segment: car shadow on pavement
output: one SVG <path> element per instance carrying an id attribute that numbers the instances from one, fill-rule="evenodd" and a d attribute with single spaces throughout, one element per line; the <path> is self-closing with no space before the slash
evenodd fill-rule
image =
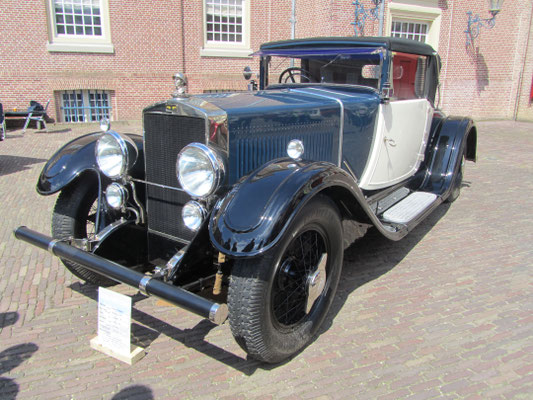
<path id="1" fill-rule="evenodd" d="M 35 343 L 26 343 L 14 346 L 0 352 L 0 374 L 6 373 L 17 367 L 32 356 L 39 348 Z M 12 379 L 5 377 L 0 377 L 0 397 L 4 400 L 9 400 L 16 399 L 19 389 L 19 385 Z"/>
<path id="2" fill-rule="evenodd" d="M 35 164 L 43 163 L 47 161 L 46 159 L 42 159 L 26 157 L 15 156 L 7 155 L 0 155 L 0 176 L 2 176 L 14 173 L 25 170 L 30 169 L 29 166 Z"/>
<path id="3" fill-rule="evenodd" d="M 334 322 L 333 321 L 344 305 L 347 299 L 354 291 L 368 283 L 381 277 L 397 266 L 405 257 L 425 236 L 450 209 L 450 203 L 443 203 L 402 240 L 398 241 L 392 241 L 386 238 L 374 228 L 370 229 L 363 237 L 358 239 L 349 247 L 345 250 L 343 268 L 335 299 L 320 331 L 320 335 L 328 330 Z"/>
<path id="4" fill-rule="evenodd" d="M 205 319 L 200 321 L 197 325 L 192 328 L 186 329 L 181 329 L 159 319 L 136 308 L 132 308 L 132 319 L 138 322 L 132 324 L 132 343 L 141 347 L 146 348 L 161 334 L 162 334 L 186 346 L 204 354 L 216 360 L 249 376 L 253 374 L 257 368 L 269 369 L 272 367 L 250 358 L 243 358 L 217 346 L 209 342 L 205 339 L 209 332 L 219 326 Z M 68 286 L 73 290 L 97 302 L 98 300 L 98 287 L 94 285 L 77 282 Z M 132 296 L 132 304 L 147 298 L 144 294 L 138 293 Z"/>
<path id="5" fill-rule="evenodd" d="M 123 388 L 120 392 L 113 396 L 111 400 L 153 400 L 154 398 L 152 390 L 148 387 L 143 385 L 134 385 Z"/>

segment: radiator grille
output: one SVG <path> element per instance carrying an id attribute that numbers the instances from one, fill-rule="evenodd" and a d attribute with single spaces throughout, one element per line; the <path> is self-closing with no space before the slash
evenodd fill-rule
<path id="1" fill-rule="evenodd" d="M 144 118 L 145 138 L 146 176 L 147 181 L 174 187 L 179 187 L 176 175 L 176 164 L 177 156 L 180 150 L 187 145 L 193 142 L 205 143 L 205 119 L 189 117 L 168 114 L 146 114 Z"/>
<path id="2" fill-rule="evenodd" d="M 148 210 L 149 214 L 148 222 L 150 230 L 188 241 L 194 236 L 194 232 L 185 227 L 181 216 L 182 206 L 191 198 L 184 192 L 178 191 L 152 186 L 148 186 L 147 196 L 148 198 Z"/>
<path id="3" fill-rule="evenodd" d="M 181 149 L 192 142 L 205 143 L 205 119 L 165 114 L 144 114 L 144 147 L 146 170 L 146 181 L 152 183 L 176 188 L 180 188 L 176 173 L 176 164 L 177 156 Z M 184 226 L 181 216 L 182 207 L 190 198 L 185 192 L 151 185 L 147 185 L 147 192 L 148 226 L 149 230 L 185 240 L 189 240 L 193 237 L 194 233 Z"/>

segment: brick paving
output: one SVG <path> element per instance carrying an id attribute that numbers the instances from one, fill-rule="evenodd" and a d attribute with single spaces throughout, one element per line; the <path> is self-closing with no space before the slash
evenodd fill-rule
<path id="1" fill-rule="evenodd" d="M 132 367 L 90 349 L 89 340 L 96 335 L 97 305 L 95 288 L 81 284 L 50 254 L 14 239 L 11 230 L 22 224 L 47 234 L 55 197 L 39 197 L 34 188 L 44 163 L 60 145 L 96 127 L 52 125 L 49 133 L 30 130 L 23 136 L 20 131 L 9 131 L 0 148 L 0 399 L 301 399 L 533 399 L 533 177 L 533 123 L 479 122 L 478 164 L 468 164 L 461 196 L 454 204 L 440 206 L 430 217 L 401 242 L 390 242 L 371 231 L 346 251 L 342 279 L 337 300 L 320 336 L 304 351 L 283 365 L 266 366 L 249 359 L 233 340 L 228 325 L 216 327 L 194 315 L 154 299 L 138 295 L 135 290 L 119 284 L 114 290 L 133 296 L 132 331 L 136 342 L 146 347 L 147 356 Z M 141 132 L 138 122 L 114 125 L 121 131 Z"/>

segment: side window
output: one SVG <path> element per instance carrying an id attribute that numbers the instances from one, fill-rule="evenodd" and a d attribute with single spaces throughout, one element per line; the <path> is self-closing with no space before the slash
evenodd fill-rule
<path id="1" fill-rule="evenodd" d="M 114 49 L 111 42 L 109 21 L 108 0 L 47 0 L 48 17 L 49 25 L 49 41 L 47 45 L 48 52 L 79 52 L 102 53 L 113 53 Z"/>
<path id="2" fill-rule="evenodd" d="M 427 65 L 427 57 L 423 56 L 401 53 L 394 53 L 393 58 L 393 64 L 392 68 L 394 96 L 396 100 L 404 100 L 421 98 L 425 98 L 425 81 Z"/>

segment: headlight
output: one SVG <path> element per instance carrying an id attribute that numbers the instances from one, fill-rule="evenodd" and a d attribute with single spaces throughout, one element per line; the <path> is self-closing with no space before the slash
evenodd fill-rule
<path id="1" fill-rule="evenodd" d="M 125 187 L 116 182 L 109 185 L 106 189 L 105 194 L 106 200 L 110 207 L 114 209 L 118 209 L 122 208 L 125 204 L 127 197 L 127 192 Z"/>
<path id="2" fill-rule="evenodd" d="M 96 158 L 99 169 L 107 176 L 111 178 L 116 178 L 124 176 L 128 170 L 135 163 L 137 156 L 137 148 L 133 141 L 128 137 L 113 131 L 109 131 L 98 139 L 96 147 Z"/>
<path id="3" fill-rule="evenodd" d="M 185 226 L 194 231 L 198 230 L 207 214 L 205 208 L 199 203 L 195 201 L 190 201 L 183 206 L 182 212 L 182 216 Z"/>
<path id="4" fill-rule="evenodd" d="M 178 157 L 177 164 L 177 171 L 178 179 L 182 187 L 187 193 L 193 197 L 204 197 L 213 193 L 217 188 L 223 178 L 224 170 L 223 164 L 217 156 L 211 149 L 204 145 L 199 143 L 193 143 L 183 148 Z"/>

